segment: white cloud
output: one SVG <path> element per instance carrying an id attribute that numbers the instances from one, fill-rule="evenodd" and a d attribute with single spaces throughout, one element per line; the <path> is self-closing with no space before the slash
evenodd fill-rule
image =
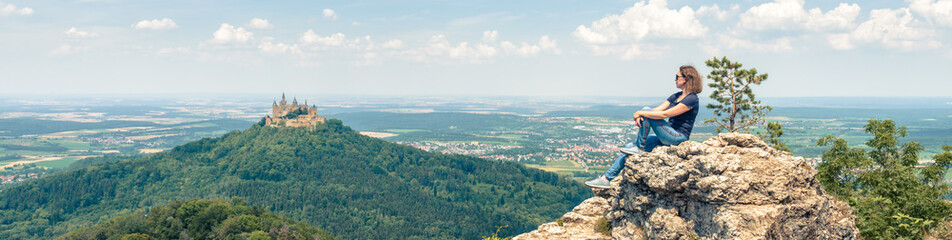
<path id="1" fill-rule="evenodd" d="M 545 35 L 540 38 L 539 42 L 539 46 L 544 50 L 551 50 L 557 54 L 561 54 L 561 50 L 558 49 L 556 41 L 550 39 L 548 35 Z"/>
<path id="2" fill-rule="evenodd" d="M 177 24 L 171 19 L 167 18 L 162 18 L 164 19 L 143 20 L 133 25 L 133 28 L 138 29 L 151 29 L 155 30 L 172 29 L 178 28 Z"/>
<path id="3" fill-rule="evenodd" d="M 217 43 L 243 43 L 247 42 L 253 38 L 253 33 L 247 31 L 242 27 L 235 28 L 235 27 L 224 22 L 219 29 L 213 34 L 214 38 L 210 42 Z"/>
<path id="4" fill-rule="evenodd" d="M 948 27 L 952 27 L 952 0 L 911 0 L 909 6 L 911 11 L 928 19 L 940 25 Z"/>
<path id="5" fill-rule="evenodd" d="M 500 45 L 503 50 L 508 54 L 513 54 L 521 56 L 529 56 L 534 55 L 541 51 L 541 47 L 537 45 L 530 45 L 526 43 L 522 43 L 520 47 L 514 46 L 516 45 L 508 41 L 503 41 Z"/>
<path id="6" fill-rule="evenodd" d="M 309 30 L 300 37 L 300 42 L 305 45 L 310 45 L 315 44 L 317 45 L 334 47 L 343 45 L 347 37 L 342 33 L 336 33 L 326 37 L 322 37 L 318 35 L 312 30 Z"/>
<path id="7" fill-rule="evenodd" d="M 502 41 L 497 45 L 488 42 L 482 43 L 478 43 L 474 45 L 467 42 L 462 42 L 454 45 L 450 43 L 444 35 L 436 35 L 431 38 L 427 45 L 422 51 L 429 56 L 445 56 L 454 59 L 476 62 L 486 59 L 502 56 L 511 56 L 528 57 L 537 55 L 542 52 L 546 51 L 561 55 L 561 50 L 557 48 L 557 43 L 549 38 L 549 36 L 542 36 L 537 44 L 531 44 L 523 42 L 518 45 L 508 41 Z M 486 31 L 491 33 L 493 31 Z"/>
<path id="8" fill-rule="evenodd" d="M 466 42 L 462 42 L 455 46 L 449 43 L 449 42 L 443 34 L 432 36 L 427 45 L 423 50 L 427 54 L 431 56 L 446 56 L 457 59 L 470 59 L 491 57 L 497 54 L 498 50 L 494 47 L 483 44 L 478 44 L 474 47 L 470 46 L 470 44 Z"/>
<path id="9" fill-rule="evenodd" d="M 810 9 L 807 20 L 804 25 L 806 29 L 814 31 L 822 31 L 830 29 L 837 30 L 846 29 L 850 28 L 854 25 L 853 21 L 857 18 L 861 10 L 858 4 L 852 4 L 840 3 L 836 8 L 824 14 L 819 8 Z"/>
<path id="10" fill-rule="evenodd" d="M 249 23 L 247 26 L 252 29 L 272 29 L 274 26 L 267 21 L 269 20 L 257 18 L 253 18 Z"/>
<path id="11" fill-rule="evenodd" d="M 627 9 L 621 15 L 610 15 L 592 23 L 591 28 L 584 25 L 577 27 L 573 35 L 584 42 L 591 44 L 611 44 L 623 42 L 641 41 L 646 38 L 677 39 L 683 39 L 700 38 L 707 32 L 708 28 L 702 25 L 695 17 L 694 11 L 688 7 L 683 7 L 678 10 L 668 9 L 664 0 L 652 0 L 647 3 L 642 1 Z"/>
<path id="12" fill-rule="evenodd" d="M 67 44 L 65 44 L 49 52 L 49 55 L 58 56 L 68 55 L 81 52 L 88 50 L 88 47 L 80 46 L 74 46 Z"/>
<path id="13" fill-rule="evenodd" d="M 338 18 L 338 16 L 334 10 L 330 9 L 323 9 L 322 12 L 325 19 L 333 20 L 337 20 Z"/>
<path id="14" fill-rule="evenodd" d="M 397 39 L 393 39 L 383 43 L 381 47 L 387 49 L 395 49 L 402 48 L 404 45 L 402 41 Z"/>
<path id="15" fill-rule="evenodd" d="M 286 53 L 301 54 L 302 52 L 298 45 L 291 45 L 280 43 L 276 43 L 278 44 L 273 43 L 273 38 L 266 38 L 259 43 L 258 47 L 261 52 L 272 54 L 281 54 Z"/>
<path id="16" fill-rule="evenodd" d="M 652 0 L 647 3 L 643 1 L 635 3 L 632 7 L 625 9 L 621 15 L 609 15 L 592 23 L 590 28 L 584 25 L 579 25 L 572 34 L 578 39 L 588 44 L 596 55 L 616 55 L 624 59 L 633 59 L 637 56 L 643 56 L 648 57 L 658 54 L 660 50 L 667 49 L 667 46 L 659 46 L 645 41 L 657 39 L 695 39 L 704 37 L 708 30 L 696 17 L 695 12 L 691 8 L 686 6 L 676 10 L 668 8 L 665 0 Z M 712 9 L 705 9 L 709 14 Z"/>
<path id="17" fill-rule="evenodd" d="M 710 6 L 700 6 L 696 12 L 696 16 L 711 16 L 720 21 L 724 21 L 728 19 L 732 15 L 738 11 L 740 7 L 736 4 L 731 6 L 730 11 L 726 10 L 721 10 L 717 4 L 714 4 Z"/>
<path id="18" fill-rule="evenodd" d="M 8 4 L 0 3 L 0 17 L 5 16 L 16 15 L 23 16 L 32 15 L 35 11 L 31 8 L 27 7 L 19 8 L 16 6 L 12 4 Z"/>
<path id="19" fill-rule="evenodd" d="M 841 3 L 834 9 L 824 13 L 818 8 L 813 8 L 808 11 L 804 9 L 804 0 L 776 0 L 776 1 L 755 6 L 749 9 L 740 16 L 740 21 L 739 25 L 744 28 L 758 31 L 765 30 L 799 30 L 803 29 L 813 31 L 823 31 L 847 29 L 853 26 L 853 22 L 859 14 L 861 8 L 856 4 L 851 4 Z"/>
<path id="20" fill-rule="evenodd" d="M 361 25 L 359 22 L 355 21 L 353 23 L 352 21 L 352 26 L 355 26 L 356 27 Z"/>
<path id="21" fill-rule="evenodd" d="M 497 30 L 493 30 L 491 31 L 484 31 L 482 41 L 487 42 L 494 42 L 497 40 L 498 36 L 498 32 Z"/>
<path id="22" fill-rule="evenodd" d="M 757 30 L 772 29 L 784 29 L 791 28 L 792 26 L 804 21 L 805 13 L 803 9 L 804 2 L 801 0 L 776 0 L 775 2 L 765 3 L 751 8 L 741 15 L 741 20 L 740 25 L 745 28 Z"/>
<path id="23" fill-rule="evenodd" d="M 410 46 L 400 39 L 391 39 L 386 41 L 376 42 L 369 36 L 350 38 L 343 33 L 337 33 L 326 35 L 320 35 L 313 30 L 308 30 L 299 36 L 298 44 L 285 44 L 273 42 L 273 38 L 262 38 L 258 43 L 258 49 L 263 53 L 277 54 L 282 53 L 293 53 L 302 57 L 302 61 L 312 64 L 320 64 L 323 58 L 360 65 L 366 65 L 389 59 L 398 59 L 423 62 L 456 63 L 478 63 L 490 61 L 496 58 L 508 56 L 523 57 L 535 56 L 541 53 L 547 53 L 561 54 L 558 43 L 547 36 L 540 37 L 537 43 L 513 43 L 508 41 L 496 42 L 484 42 L 479 40 L 466 42 L 452 42 L 444 35 L 434 35 L 420 45 Z M 498 35 L 498 31 L 486 31 L 485 35 L 490 38 Z"/>
<path id="24" fill-rule="evenodd" d="M 846 50 L 853 49 L 855 46 L 851 42 L 850 38 L 850 34 L 831 34 L 826 37 L 829 43 L 834 49 L 841 50 Z"/>
<path id="25" fill-rule="evenodd" d="M 71 27 L 70 29 L 64 32 L 69 38 L 89 38 L 99 36 L 95 33 L 92 33 L 81 31 L 74 27 Z"/>
<path id="26" fill-rule="evenodd" d="M 870 19 L 862 23 L 854 30 L 847 34 L 835 34 L 828 37 L 828 40 L 833 47 L 837 49 L 852 49 L 854 46 L 853 42 L 864 43 L 878 43 L 889 48 L 896 48 L 905 50 L 924 49 L 933 49 L 941 47 L 941 42 L 935 40 L 936 31 L 932 28 L 924 27 L 924 24 L 915 19 L 908 8 L 901 8 L 899 9 L 875 9 L 870 12 Z"/>

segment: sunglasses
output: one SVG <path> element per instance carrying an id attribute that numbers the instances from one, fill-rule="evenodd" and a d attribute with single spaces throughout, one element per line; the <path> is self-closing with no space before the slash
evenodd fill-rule
<path id="1" fill-rule="evenodd" d="M 686 76 L 682 75 L 677 75 L 676 73 L 675 78 L 676 81 L 678 78 L 685 78 L 686 80 Z"/>

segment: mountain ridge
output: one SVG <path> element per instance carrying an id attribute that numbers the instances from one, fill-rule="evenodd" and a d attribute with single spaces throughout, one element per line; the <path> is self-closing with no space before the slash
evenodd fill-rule
<path id="1" fill-rule="evenodd" d="M 554 174 L 508 162 L 495 162 L 467 156 L 433 153 L 360 135 L 334 118 L 310 128 L 283 128 L 263 126 L 261 122 L 243 131 L 233 131 L 216 138 L 206 138 L 176 147 L 169 151 L 146 157 L 96 165 L 25 183 L 0 193 L 0 237 L 41 238 L 54 236 L 139 209 L 192 198 L 219 198 L 242 197 L 251 204 L 268 208 L 275 212 L 316 225 L 341 238 L 396 238 L 411 239 L 434 238 L 475 238 L 503 225 L 510 225 L 502 234 L 510 235 L 531 229 L 543 222 L 549 221 L 583 200 L 590 194 L 587 188 L 573 181 Z"/>

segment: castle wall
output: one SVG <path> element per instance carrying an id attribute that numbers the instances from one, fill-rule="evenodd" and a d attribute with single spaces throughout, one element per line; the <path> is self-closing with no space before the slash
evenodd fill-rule
<path id="1" fill-rule="evenodd" d="M 272 116 L 266 118 L 266 124 L 269 126 L 305 127 L 310 126 L 315 126 L 319 123 L 325 122 L 327 118 L 317 115 L 316 107 L 313 108 L 305 105 L 298 105 L 296 100 L 289 106 L 283 96 L 280 105 L 273 103 L 272 110 Z M 290 119 L 283 117 L 294 111 L 304 111 L 306 114 L 299 115 L 294 118 Z"/>

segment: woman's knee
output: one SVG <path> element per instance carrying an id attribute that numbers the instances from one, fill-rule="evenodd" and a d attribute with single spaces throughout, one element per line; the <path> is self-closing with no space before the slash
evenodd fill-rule
<path id="1" fill-rule="evenodd" d="M 688 139 L 676 138 L 672 139 L 664 138 L 660 138 L 658 139 L 662 144 L 670 146 L 674 146 L 679 144 L 687 140 Z"/>

